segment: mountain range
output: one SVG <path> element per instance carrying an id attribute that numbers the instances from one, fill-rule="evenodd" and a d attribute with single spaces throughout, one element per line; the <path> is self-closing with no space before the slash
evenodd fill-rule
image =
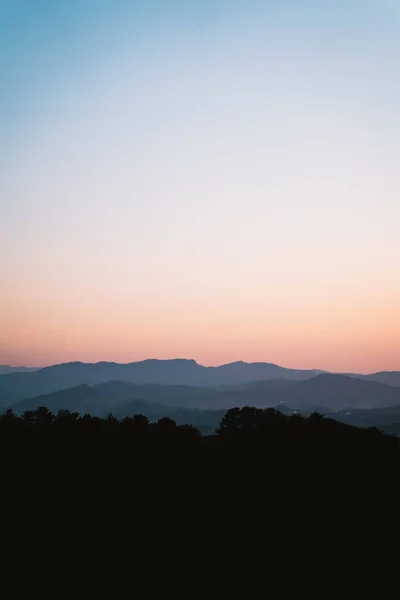
<path id="1" fill-rule="evenodd" d="M 305 412 L 315 410 L 336 415 L 345 421 L 360 420 L 367 423 L 379 421 L 381 415 L 375 414 L 371 419 L 366 415 L 372 410 L 392 409 L 392 416 L 385 415 L 385 422 L 400 415 L 400 372 L 385 372 L 368 375 L 334 374 L 316 370 L 303 370 L 289 369 L 268 363 L 250 363 L 238 362 L 216 367 L 205 367 L 192 360 L 177 359 L 168 361 L 154 360 L 125 364 L 106 362 L 92 364 L 79 362 L 56 365 L 37 370 L 0 374 L 0 410 L 11 406 L 17 413 L 44 405 L 55 411 L 62 408 L 102 416 L 110 412 L 119 417 L 142 413 L 154 420 L 168 415 L 179 423 L 191 423 L 204 429 L 216 427 L 223 412 L 234 406 L 278 407 L 282 410 Z"/>
<path id="2" fill-rule="evenodd" d="M 173 360 L 147 360 L 139 362 L 124 364 L 109 362 L 90 363 L 74 362 L 46 367 L 38 370 L 13 372 L 0 375 L 0 406 L 10 405 L 24 399 L 83 384 L 94 385 L 111 381 L 123 381 L 139 384 L 185 385 L 199 387 L 213 387 L 279 379 L 297 381 L 308 380 L 325 373 L 319 370 L 301 370 L 285 368 L 271 363 L 246 363 L 241 361 L 216 367 L 207 367 L 200 365 L 193 360 L 177 359 Z M 348 374 L 346 376 L 372 382 L 386 383 L 392 386 L 400 386 L 400 372 L 382 372 L 369 375 Z"/>
<path id="3" fill-rule="evenodd" d="M 35 367 L 16 366 L 4 365 L 0 365 L 0 375 L 5 374 L 17 372 L 25 372 L 39 370 L 39 368 Z"/>
<path id="4" fill-rule="evenodd" d="M 93 385 L 81 384 L 75 387 L 23 400 L 12 404 L 17 409 L 32 408 L 41 404 L 53 408 L 69 408 L 80 411 L 95 407 L 97 411 L 114 411 L 130 402 L 138 400 L 169 407 L 201 410 L 226 409 L 236 406 L 250 405 L 262 408 L 284 405 L 294 410 L 343 410 L 347 408 L 370 409 L 387 407 L 400 405 L 400 388 L 374 382 L 370 382 L 340 375 L 322 374 L 308 380 L 296 381 L 280 379 L 246 383 L 227 386 L 203 387 L 180 385 L 148 384 L 135 384 L 117 381 Z M 68 398 L 68 406 L 64 405 Z"/>

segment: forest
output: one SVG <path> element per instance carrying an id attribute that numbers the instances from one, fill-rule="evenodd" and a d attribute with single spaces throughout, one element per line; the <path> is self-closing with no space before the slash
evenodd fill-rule
<path id="1" fill-rule="evenodd" d="M 282 495 L 286 489 L 293 493 L 301 487 L 321 492 L 326 486 L 336 492 L 341 489 L 367 489 L 372 479 L 383 488 L 388 488 L 398 480 L 392 476 L 400 467 L 400 438 L 387 435 L 375 428 L 364 429 L 344 424 L 314 413 L 307 417 L 299 415 L 286 415 L 275 409 L 262 409 L 250 407 L 234 408 L 227 411 L 214 435 L 203 436 L 192 425 L 178 425 L 169 417 L 153 422 L 143 415 L 118 419 L 111 414 L 104 418 L 62 410 L 54 414 L 45 406 L 34 410 L 27 410 L 19 417 L 10 408 L 0 416 L 0 447 L 2 459 L 3 477 L 14 478 L 16 486 L 41 486 L 55 493 L 58 485 L 72 493 L 75 489 L 86 490 L 92 494 L 100 487 L 104 493 L 123 488 L 125 497 L 137 492 L 152 489 L 201 493 L 208 490 L 247 495 L 271 499 L 271 489 Z"/>
<path id="2" fill-rule="evenodd" d="M 138 586 L 138 563 L 153 574 L 145 585 L 162 593 L 168 583 L 208 581 L 208 586 L 214 586 L 207 562 L 211 556 L 224 572 L 231 573 L 233 557 L 240 562 L 243 573 L 251 574 L 255 568 L 246 560 L 259 561 L 259 575 L 268 567 L 260 564 L 268 557 L 273 557 L 283 573 L 297 568 L 308 569 L 319 563 L 319 569 L 332 565 L 364 565 L 360 549 L 374 556 L 393 537 L 391 524 L 397 513 L 399 496 L 400 440 L 374 428 L 364 429 L 344 424 L 314 412 L 311 416 L 285 415 L 275 409 L 231 408 L 223 417 L 214 435 L 201 435 L 193 425 L 177 425 L 172 419 L 164 418 L 152 422 L 142 414 L 118 419 L 111 414 L 104 418 L 61 410 L 54 414 L 44 406 L 18 415 L 9 409 L 0 416 L 1 495 L 3 546 L 16 565 L 22 555 L 47 570 L 50 564 L 57 569 L 56 581 L 71 582 L 84 573 L 91 586 L 103 587 L 104 576 L 98 565 L 103 565 L 105 575 L 111 567 L 120 575 L 134 574 Z M 79 557 L 81 570 L 60 574 Z M 161 564 L 165 567 L 164 577 L 156 577 Z M 235 588 L 235 578 L 230 577 L 230 587 Z M 49 562 L 44 565 L 42 549 Z"/>

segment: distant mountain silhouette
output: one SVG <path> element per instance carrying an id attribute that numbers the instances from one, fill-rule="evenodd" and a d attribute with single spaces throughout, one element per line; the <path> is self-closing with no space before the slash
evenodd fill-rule
<path id="1" fill-rule="evenodd" d="M 284 403 L 297 408 L 313 405 L 335 409 L 351 407 L 368 408 L 400 404 L 398 397 L 400 390 L 400 372 L 384 372 L 367 375 L 348 375 L 331 374 L 315 370 L 294 370 L 267 363 L 251 363 L 237 362 L 216 367 L 205 367 L 192 360 L 176 359 L 172 360 L 153 360 L 124 364 L 110 362 L 84 363 L 79 362 L 60 364 L 34 371 L 15 372 L 0 375 L 0 408 L 14 405 L 24 400 L 85 384 L 91 386 L 107 384 L 108 388 L 99 388 L 100 393 L 110 398 L 113 385 L 113 399 L 124 401 L 138 399 L 184 408 L 227 408 L 249 404 L 264 407 L 273 406 Z M 138 388 L 129 388 L 133 384 L 137 386 L 150 386 L 143 391 Z M 383 385 L 382 380 L 386 385 L 381 388 L 375 386 Z M 394 387 L 398 381 L 399 387 Z"/>
<path id="2" fill-rule="evenodd" d="M 372 381 L 359 380 L 354 377 L 332 374 L 320 374 L 315 377 L 301 381 L 294 381 L 282 379 L 254 382 L 224 390 L 225 396 L 229 396 L 229 402 L 236 406 L 247 404 L 264 408 L 285 405 L 291 409 L 308 410 L 344 409 L 350 407 L 367 409 L 399 405 L 400 396 L 400 388 L 398 388 Z"/>
<path id="3" fill-rule="evenodd" d="M 222 410 L 208 410 L 186 409 L 147 401 L 138 399 L 126 401 L 121 400 L 121 396 L 106 397 L 99 390 L 100 386 L 93 388 L 83 384 L 76 387 L 28 399 L 15 405 L 14 410 L 17 414 L 21 414 L 26 410 L 32 410 L 44 405 L 56 414 L 58 410 L 67 409 L 73 412 L 78 412 L 82 415 L 88 413 L 94 416 L 104 417 L 110 412 L 118 418 L 140 414 L 147 416 L 150 421 L 156 421 L 165 417 L 171 418 L 179 425 L 189 424 L 196 426 L 204 435 L 214 432 L 226 411 Z M 169 388 L 176 389 L 175 386 L 136 386 L 121 382 L 121 389 L 127 386 L 131 389 L 138 387 L 137 395 L 142 390 L 148 388 L 147 396 L 151 396 L 151 389 L 157 387 L 161 390 L 167 389 L 166 397 L 172 396 Z M 108 391 L 115 388 L 115 382 L 111 382 Z M 109 384 L 102 384 L 106 389 Z"/>
<path id="4" fill-rule="evenodd" d="M 19 366 L 15 367 L 8 365 L 0 365 L 0 375 L 17 372 L 30 372 L 34 371 L 39 370 L 39 368 L 33 367 L 29 367 Z"/>
<path id="5" fill-rule="evenodd" d="M 47 406 L 51 411 L 56 412 L 61 409 L 67 409 L 78 412 L 83 414 L 87 412 L 94 415 L 103 414 L 108 412 L 108 402 L 101 394 L 93 388 L 85 384 L 76 387 L 67 389 L 36 397 L 27 399 L 15 405 L 15 411 L 20 412 L 27 410 L 35 409 L 40 406 Z"/>
<path id="6" fill-rule="evenodd" d="M 394 424 L 400 425 L 400 405 L 387 407 L 370 409 L 349 408 L 330 412 L 325 410 L 325 416 L 351 425 L 355 425 L 361 427 L 369 427 L 373 426 L 381 428 Z"/>
<path id="7" fill-rule="evenodd" d="M 198 364 L 193 360 L 176 359 L 172 360 L 147 360 L 135 363 L 121 364 L 111 362 L 89 363 L 74 362 L 51 366 L 32 372 L 11 373 L 0 377 L 0 406 L 5 406 L 16 401 L 83 384 L 93 385 L 114 380 L 125 381 L 140 384 L 149 384 L 188 385 L 202 387 L 224 385 L 281 378 L 296 380 L 301 380 L 316 376 L 321 371 L 311 370 L 301 370 L 289 369 L 268 363 L 250 363 L 238 362 L 216 367 L 205 367 Z"/>
<path id="8" fill-rule="evenodd" d="M 179 411 L 219 411 L 248 405 L 262 408 L 277 407 L 290 411 L 342 411 L 346 409 L 373 409 L 400 406 L 400 388 L 374 382 L 370 382 L 340 375 L 323 374 L 307 380 L 295 381 L 280 379 L 228 386 L 206 387 L 182 386 L 155 384 L 134 384 L 127 382 L 111 382 L 98 384 L 93 387 L 83 384 L 76 387 L 30 398 L 13 404 L 14 409 L 19 412 L 47 405 L 53 412 L 59 409 L 68 409 L 82 413 L 88 412 L 94 415 L 103 415 L 110 412 L 120 417 L 127 416 L 139 412 L 155 418 L 177 414 L 180 421 L 183 415 Z M 193 419 L 187 422 L 194 424 Z"/>
<path id="9" fill-rule="evenodd" d="M 334 374 L 322 374 L 314 378 L 301 382 L 290 382 L 291 393 L 296 396 L 297 407 L 302 408 L 313 404 L 323 408 L 329 408 L 342 409 L 350 407 L 368 409 L 400 405 L 400 389 L 383 383 Z"/>
<path id="10" fill-rule="evenodd" d="M 355 376 L 364 379 L 368 381 L 374 381 L 387 384 L 393 386 L 400 387 L 400 371 L 383 371 L 368 375 Z"/>
<path id="11" fill-rule="evenodd" d="M 127 402 L 131 400 L 143 400 L 163 406 L 185 408 L 219 408 L 232 405 L 229 402 L 231 388 L 217 387 L 217 388 L 180 385 L 146 384 L 134 384 L 126 382 L 110 382 L 103 384 L 98 384 L 93 388 L 99 392 L 111 402 L 119 405 Z"/>

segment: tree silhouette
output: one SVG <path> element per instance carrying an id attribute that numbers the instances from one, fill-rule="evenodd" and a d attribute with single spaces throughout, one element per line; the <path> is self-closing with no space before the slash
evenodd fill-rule
<path id="1" fill-rule="evenodd" d="M 46 407 L 44 406 L 40 406 L 34 411 L 36 424 L 43 426 L 49 426 L 53 423 L 55 418 L 53 413 Z"/>
<path id="2" fill-rule="evenodd" d="M 29 409 L 27 410 L 25 410 L 22 415 L 22 419 L 25 423 L 29 424 L 33 424 L 36 423 L 36 411 Z"/>
<path id="3" fill-rule="evenodd" d="M 70 410 L 66 409 L 61 409 L 57 411 L 56 419 L 56 423 L 58 424 L 62 423 L 63 424 L 74 422 L 78 420 L 80 416 L 78 412 L 71 412 Z"/>
<path id="4" fill-rule="evenodd" d="M 12 409 L 6 409 L 2 415 L 1 418 L 1 422 L 7 425 L 8 424 L 13 424 L 19 421 L 17 416 Z"/>

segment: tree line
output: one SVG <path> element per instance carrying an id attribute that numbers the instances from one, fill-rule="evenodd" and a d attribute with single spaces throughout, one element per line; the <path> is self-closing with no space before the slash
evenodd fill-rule
<path id="1" fill-rule="evenodd" d="M 242 445 L 261 446 L 285 437 L 285 442 L 291 439 L 298 444 L 300 434 L 305 441 L 315 440 L 315 436 L 320 436 L 319 442 L 336 439 L 339 447 L 344 441 L 372 440 L 377 444 L 388 444 L 392 447 L 399 446 L 398 438 L 386 435 L 376 427 L 359 428 L 326 418 L 320 413 L 314 412 L 307 416 L 300 414 L 285 415 L 275 408 L 262 409 L 249 406 L 230 408 L 223 417 L 213 437 L 217 437 L 222 443 Z M 10 408 L 0 414 L 0 435 L 24 433 L 44 434 L 53 431 L 57 433 L 65 432 L 72 434 L 79 431 L 104 435 L 117 432 L 128 432 L 133 436 L 157 434 L 174 439 L 179 436 L 186 441 L 198 441 L 201 436 L 199 430 L 192 425 L 177 425 L 173 419 L 165 417 L 153 422 L 145 415 L 139 414 L 118 419 L 111 413 L 104 417 L 94 416 L 88 413 L 83 415 L 76 411 L 61 409 L 55 413 L 45 406 L 41 406 L 35 409 L 27 409 L 19 415 Z"/>
<path id="2" fill-rule="evenodd" d="M 400 464 L 399 439 L 385 435 L 376 429 L 361 429 L 331 420 L 318 413 L 305 417 L 299 415 L 287 416 L 277 410 L 248 407 L 233 408 L 227 411 L 214 435 L 203 436 L 192 426 L 178 426 L 172 419 L 164 418 L 152 423 L 143 414 L 117 420 L 112 414 L 102 418 L 61 409 L 55 414 L 44 406 L 18 415 L 9 409 L 0 416 L 0 467 L 3 496 L 3 515 L 8 515 L 4 500 L 24 518 L 22 522 L 29 528 L 40 513 L 44 527 L 50 529 L 61 522 L 73 522 L 77 519 L 90 519 L 99 534 L 106 523 L 124 541 L 126 526 L 134 527 L 131 538 L 133 544 L 139 529 L 145 529 L 151 520 L 161 515 L 173 528 L 178 522 L 183 530 L 190 524 L 193 529 L 201 515 L 208 515 L 204 531 L 211 537 L 216 533 L 211 518 L 230 525 L 231 532 L 246 528 L 254 532 L 253 540 L 257 540 L 260 523 L 267 524 L 269 533 L 275 528 L 282 533 L 282 522 L 289 523 L 310 519 L 312 529 L 320 529 L 320 519 L 331 519 L 339 513 L 346 515 L 351 511 L 376 510 L 378 499 L 386 507 L 398 497 L 398 476 Z M 87 530 L 81 524 L 80 537 Z"/>

